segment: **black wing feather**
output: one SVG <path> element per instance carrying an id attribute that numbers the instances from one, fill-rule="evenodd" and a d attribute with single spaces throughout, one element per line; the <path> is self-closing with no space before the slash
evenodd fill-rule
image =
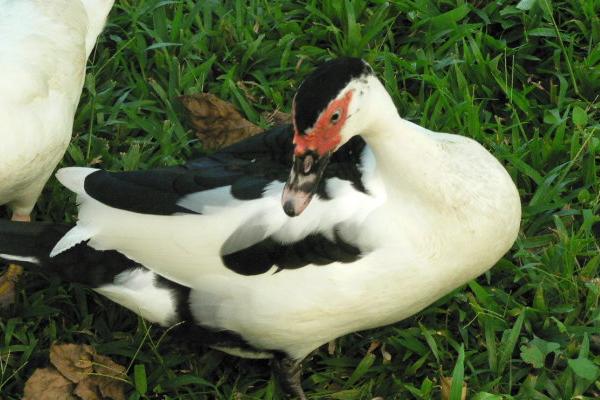
<path id="1" fill-rule="evenodd" d="M 283 182 L 287 179 L 292 162 L 293 146 L 292 140 L 293 132 L 291 125 L 282 125 L 224 148 L 215 153 L 190 161 L 183 166 L 132 172 L 118 172 L 96 171 L 87 177 L 84 184 L 85 192 L 95 199 L 109 206 L 133 212 L 160 215 L 170 215 L 176 213 L 194 213 L 178 205 L 181 198 L 189 194 L 231 185 L 231 195 L 240 200 L 250 200 L 260 198 L 268 184 L 274 181 Z M 325 189 L 327 179 L 334 177 L 351 181 L 356 189 L 367 193 L 361 179 L 360 164 L 360 157 L 365 144 L 362 138 L 355 137 L 333 154 L 317 193 L 322 199 L 330 199 Z"/>
<path id="2" fill-rule="evenodd" d="M 363 255 L 361 249 L 346 241 L 336 234 L 332 240 L 321 234 L 311 234 L 293 243 L 283 243 L 271 237 L 265 239 L 248 247 L 230 254 L 223 254 L 221 258 L 225 266 L 234 272 L 244 275 L 255 275 L 267 272 L 274 266 L 278 267 L 278 271 L 286 269 L 297 269 L 311 264 L 316 265 L 327 265 L 334 262 L 349 263 L 355 261 Z"/>

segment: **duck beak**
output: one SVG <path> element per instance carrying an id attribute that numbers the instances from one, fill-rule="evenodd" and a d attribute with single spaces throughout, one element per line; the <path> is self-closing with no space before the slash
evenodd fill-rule
<path id="1" fill-rule="evenodd" d="M 310 150 L 303 154 L 294 156 L 293 166 L 283 191 L 282 200 L 283 209 L 286 214 L 291 217 L 300 215 L 308 205 L 319 186 L 322 176 L 331 156 L 331 152 L 321 156 L 315 152 Z"/>

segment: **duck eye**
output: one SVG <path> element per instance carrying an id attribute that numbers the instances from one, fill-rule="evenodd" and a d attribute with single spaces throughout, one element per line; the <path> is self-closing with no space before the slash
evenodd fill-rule
<path id="1" fill-rule="evenodd" d="M 340 118 L 341 114 L 342 113 L 338 110 L 332 114 L 330 118 L 330 122 L 334 124 L 338 122 Z"/>

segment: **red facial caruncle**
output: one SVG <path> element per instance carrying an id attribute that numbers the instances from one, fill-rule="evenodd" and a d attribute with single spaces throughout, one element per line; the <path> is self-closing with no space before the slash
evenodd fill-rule
<path id="1" fill-rule="evenodd" d="M 310 150 L 316 152 L 320 157 L 335 150 L 342 140 L 340 133 L 342 127 L 348 116 L 348 107 L 353 95 L 353 91 L 348 91 L 344 96 L 331 102 L 327 107 L 319 116 L 313 127 L 306 133 L 300 134 L 294 126 L 295 135 L 293 141 L 295 145 L 295 155 L 300 156 Z"/>

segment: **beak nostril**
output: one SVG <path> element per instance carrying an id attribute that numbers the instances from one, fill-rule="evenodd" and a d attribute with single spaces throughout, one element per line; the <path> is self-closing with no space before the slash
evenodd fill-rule
<path id="1" fill-rule="evenodd" d="M 311 155 L 307 155 L 304 159 L 303 164 L 304 173 L 307 174 L 309 173 L 312 168 L 313 162 L 313 158 Z"/>

